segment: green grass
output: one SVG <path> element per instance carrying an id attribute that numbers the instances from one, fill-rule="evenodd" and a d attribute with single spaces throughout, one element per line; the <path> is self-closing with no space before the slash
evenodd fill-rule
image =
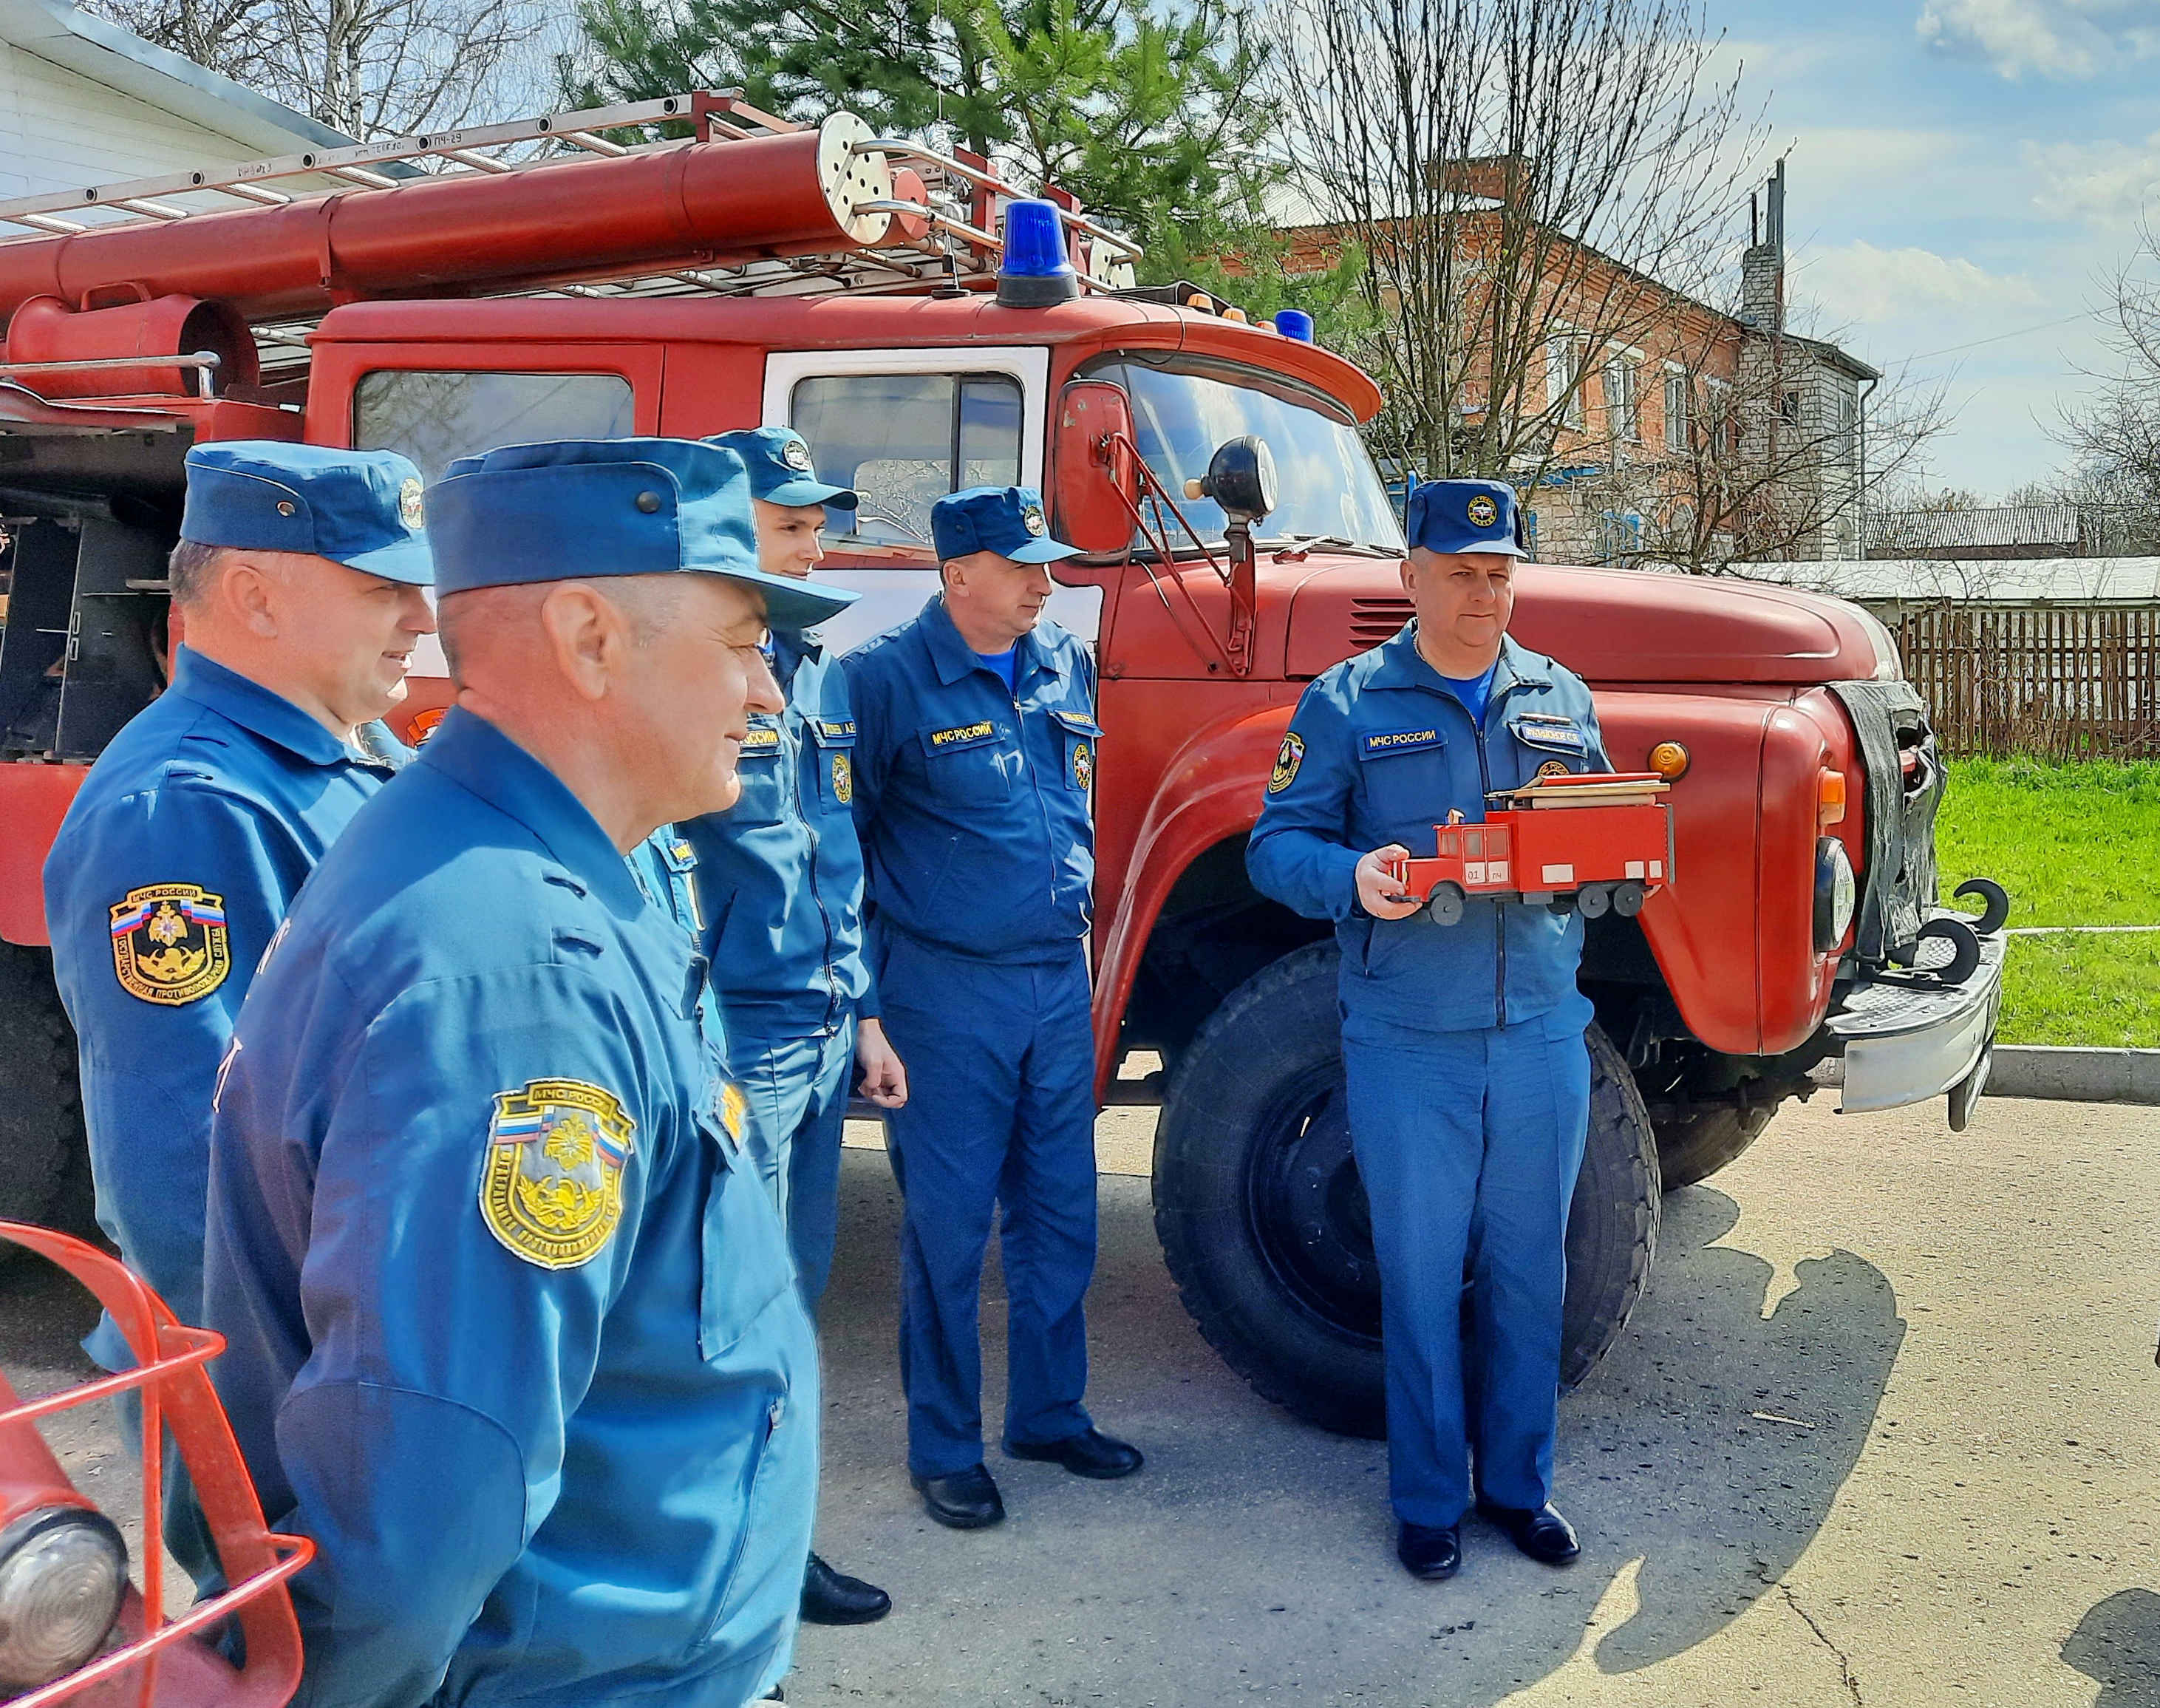
<path id="1" fill-rule="evenodd" d="M 2012 897 L 2011 926 L 2160 924 L 2160 763 L 2098 761 L 2064 764 L 1972 760 L 1955 761 L 1936 831 L 1944 897 L 1965 876 L 1987 875 L 2003 884 Z M 2012 939 L 1999 1036 L 2009 1043 L 2160 1046 L 2160 934 L 2033 936 Z"/>

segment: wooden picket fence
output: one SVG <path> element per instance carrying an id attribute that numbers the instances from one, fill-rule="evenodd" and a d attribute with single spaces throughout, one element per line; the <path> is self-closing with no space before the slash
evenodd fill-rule
<path id="1" fill-rule="evenodd" d="M 1886 618 L 1898 646 L 1905 673 L 1930 704 L 1939 746 L 1950 755 L 2038 758 L 2147 757 L 2160 755 L 2160 607 L 2027 608 L 1949 603 L 1905 610 Z"/>

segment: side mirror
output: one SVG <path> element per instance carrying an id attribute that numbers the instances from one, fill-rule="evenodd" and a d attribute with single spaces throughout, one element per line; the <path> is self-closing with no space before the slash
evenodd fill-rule
<path id="1" fill-rule="evenodd" d="M 1109 382 L 1083 380 L 1067 384 L 1058 399 L 1052 458 L 1055 522 L 1057 536 L 1091 556 L 1121 553 L 1127 548 L 1134 532 L 1133 510 L 1139 500 L 1139 481 L 1129 449 L 1135 428 L 1130 399 L 1123 387 Z"/>
<path id="2" fill-rule="evenodd" d="M 1254 435 L 1244 435 L 1224 442 L 1213 454 L 1206 476 L 1186 483 L 1186 497 L 1212 499 L 1233 525 L 1248 525 L 1262 520 L 1274 509 L 1277 497 L 1276 471 L 1272 454 L 1264 441 Z"/>

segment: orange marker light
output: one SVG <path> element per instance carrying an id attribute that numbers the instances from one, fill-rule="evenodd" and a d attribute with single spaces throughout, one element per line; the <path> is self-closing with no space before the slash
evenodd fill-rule
<path id="1" fill-rule="evenodd" d="M 1690 756 L 1684 745 L 1675 741 L 1663 741 L 1654 746 L 1648 755 L 1649 769 L 1669 781 L 1675 781 L 1685 773 L 1690 763 Z"/>
<path id="2" fill-rule="evenodd" d="M 1846 812 L 1846 781 L 1843 772 L 1825 769 L 1820 775 L 1818 794 L 1818 826 L 1826 828 L 1842 821 Z"/>

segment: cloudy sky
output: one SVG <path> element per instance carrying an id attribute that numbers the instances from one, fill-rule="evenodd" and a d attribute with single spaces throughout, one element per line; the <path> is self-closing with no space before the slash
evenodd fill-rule
<path id="1" fill-rule="evenodd" d="M 1915 374 L 1948 381 L 1957 426 L 1934 452 L 1934 482 L 2000 493 L 2059 465 L 2063 454 L 2048 434 L 2060 405 L 2088 384 L 2079 371 L 2108 361 L 2089 315 L 2104 276 L 2131 254 L 2141 212 L 2160 217 L 2160 0 L 1709 0 L 1755 100 L 1765 100 L 1774 147 L 1788 151 L 1789 290 L 1811 302 L 1855 353 L 1885 369 L 1912 360 Z"/>

